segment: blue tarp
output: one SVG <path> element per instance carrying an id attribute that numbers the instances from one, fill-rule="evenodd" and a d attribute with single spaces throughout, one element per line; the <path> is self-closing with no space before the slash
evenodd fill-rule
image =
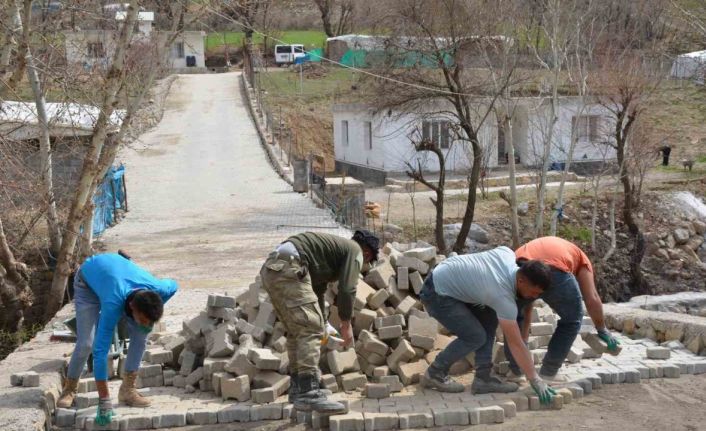
<path id="1" fill-rule="evenodd" d="M 124 185 L 124 177 L 125 169 L 123 165 L 116 167 L 111 167 L 97 189 L 93 199 L 95 207 L 93 221 L 93 235 L 97 236 L 104 232 L 107 228 L 114 224 L 115 210 L 126 208 L 126 199 Z"/>

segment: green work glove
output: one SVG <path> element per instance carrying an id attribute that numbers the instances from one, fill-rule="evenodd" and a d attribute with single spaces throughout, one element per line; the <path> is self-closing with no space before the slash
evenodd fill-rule
<path id="1" fill-rule="evenodd" d="M 545 404 L 546 405 L 550 404 L 554 396 L 556 396 L 556 391 L 540 378 L 536 377 L 530 381 L 530 385 L 535 392 L 539 398 L 541 404 Z"/>
<path id="2" fill-rule="evenodd" d="M 95 424 L 103 426 L 108 425 L 112 420 L 113 416 L 113 412 L 112 403 L 110 398 L 100 398 L 95 419 Z"/>
<path id="3" fill-rule="evenodd" d="M 604 328 L 596 330 L 598 337 L 606 343 L 609 351 L 616 351 L 620 343 L 615 337 Z"/>

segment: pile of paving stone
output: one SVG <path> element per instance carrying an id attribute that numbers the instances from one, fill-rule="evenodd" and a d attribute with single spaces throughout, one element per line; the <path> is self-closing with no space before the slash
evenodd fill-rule
<path id="1" fill-rule="evenodd" d="M 433 246 L 422 243 L 406 245 L 394 243 L 385 245 L 380 262 L 358 283 L 354 307 L 353 327 L 356 341 L 354 348 L 343 349 L 340 339 L 331 336 L 323 346 L 320 367 L 322 371 L 321 384 L 332 392 L 362 390 L 370 398 L 385 398 L 409 385 L 416 383 L 432 361 L 454 338 L 424 311 L 418 297 L 425 275 L 444 259 Z M 183 322 L 181 334 L 153 334 L 139 373 L 138 385 L 142 387 L 173 386 L 183 388 L 186 392 L 211 391 L 225 399 L 269 403 L 286 393 L 290 383 L 287 371 L 289 360 L 286 350 L 286 335 L 284 327 L 276 318 L 273 308 L 258 278 L 247 291 L 236 297 L 225 295 L 210 295 L 205 310 L 191 319 Z M 536 362 L 541 361 L 556 324 L 556 316 L 540 302 L 534 309 L 529 345 Z M 595 357 L 601 346 L 597 343 L 594 349 L 578 338 L 567 360 L 577 363 L 581 358 Z M 504 358 L 501 334 L 495 350 L 496 370 L 501 373 L 507 373 L 508 365 Z M 472 370 L 474 361 L 471 355 L 453 365 L 450 374 L 457 375 Z M 332 283 L 326 295 L 326 303 L 335 305 L 336 285 Z M 339 324 L 336 306 L 332 305 L 330 309 L 330 323 L 336 328 Z"/>

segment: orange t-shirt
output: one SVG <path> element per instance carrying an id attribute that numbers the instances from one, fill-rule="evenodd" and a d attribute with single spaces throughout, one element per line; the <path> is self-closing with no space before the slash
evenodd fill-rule
<path id="1" fill-rule="evenodd" d="M 576 275 L 584 265 L 590 272 L 593 272 L 592 265 L 586 254 L 577 246 L 571 242 L 558 237 L 548 236 L 535 239 L 518 248 L 515 253 L 518 259 L 539 260 L 561 271 L 568 272 Z"/>

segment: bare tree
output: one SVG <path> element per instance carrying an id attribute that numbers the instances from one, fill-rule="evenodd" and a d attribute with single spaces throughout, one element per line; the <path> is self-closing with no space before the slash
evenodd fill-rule
<path id="1" fill-rule="evenodd" d="M 13 50 L 17 49 L 18 41 L 22 31 L 20 13 L 20 0 L 6 0 L 2 2 L 3 12 L 1 24 L 4 28 L 4 45 L 0 54 L 0 76 L 4 75 L 10 65 Z"/>
<path id="2" fill-rule="evenodd" d="M 9 6 L 15 10 L 10 11 L 12 25 L 20 25 L 14 28 L 14 33 L 21 35 L 16 49 L 14 65 L 9 64 L 5 70 L 5 77 L 3 77 L 4 85 L 0 90 L 0 95 L 13 91 L 21 80 L 26 66 L 26 55 L 29 48 L 30 30 L 29 19 L 31 15 L 31 10 L 32 0 L 23 0 L 22 16 L 20 16 L 20 0 L 14 0 Z"/>
<path id="3" fill-rule="evenodd" d="M 416 152 L 431 152 L 437 157 L 439 165 L 439 176 L 436 184 L 425 177 L 421 161 L 417 158 L 417 167 L 407 161 L 407 175 L 414 180 L 415 180 L 413 185 L 416 189 L 416 182 L 419 182 L 435 192 L 437 198 L 429 198 L 435 208 L 435 234 L 436 246 L 441 252 L 445 252 L 446 248 L 443 226 L 444 220 L 444 199 L 446 172 L 445 163 L 445 154 L 436 143 L 423 139 L 416 143 L 413 142 Z M 415 216 L 414 227 L 416 241 L 416 214 Z M 414 195 L 411 195 L 411 201 L 414 209 Z"/>
<path id="4" fill-rule="evenodd" d="M 27 268 L 23 263 L 17 262 L 9 246 L 3 226 L 2 220 L 0 217 L 0 302 L 3 311 L 0 315 L 0 328 L 13 333 L 22 328 L 24 320 L 24 310 L 31 300 L 31 293 L 29 289 L 28 280 Z"/>
<path id="5" fill-rule="evenodd" d="M 510 83 L 513 71 L 507 70 L 497 77 L 498 86 L 488 85 L 491 79 L 488 73 L 467 67 L 473 56 L 477 57 L 479 51 L 493 51 L 508 40 L 497 35 L 497 16 L 504 15 L 481 1 L 442 0 L 432 3 L 420 0 L 397 0 L 390 8 L 389 15 L 385 17 L 393 34 L 388 40 L 387 59 L 379 72 L 386 77 L 375 82 L 376 106 L 381 109 L 395 109 L 425 117 L 435 116 L 452 119 L 458 129 L 457 140 L 460 145 L 469 145 L 472 149 L 472 165 L 470 169 L 468 198 L 460 232 L 453 246 L 454 251 L 462 252 L 474 217 L 477 189 L 480 177 L 484 149 L 481 140 L 481 129 L 490 115 L 497 100 Z M 469 27 L 468 22 L 477 22 L 477 26 Z"/>
<path id="6" fill-rule="evenodd" d="M 635 163 L 643 156 L 641 147 L 643 143 L 636 139 L 634 127 L 651 103 L 651 99 L 661 82 L 661 74 L 638 53 L 631 50 L 622 50 L 618 48 L 606 48 L 599 60 L 600 68 L 597 72 L 594 81 L 599 92 L 598 101 L 612 114 L 615 126 L 612 138 L 612 145 L 616 152 L 619 169 L 618 177 L 623 189 L 623 197 L 622 218 L 634 242 L 630 265 L 631 281 L 633 289 L 637 292 L 643 293 L 645 288 L 640 265 L 645 252 L 645 240 L 640 223 L 635 214 L 640 198 L 640 189 L 635 179 L 638 169 Z"/>
<path id="7" fill-rule="evenodd" d="M 323 28 L 328 38 L 345 34 L 351 31 L 355 8 L 355 0 L 314 0 L 315 5 L 317 6 L 321 14 Z"/>

